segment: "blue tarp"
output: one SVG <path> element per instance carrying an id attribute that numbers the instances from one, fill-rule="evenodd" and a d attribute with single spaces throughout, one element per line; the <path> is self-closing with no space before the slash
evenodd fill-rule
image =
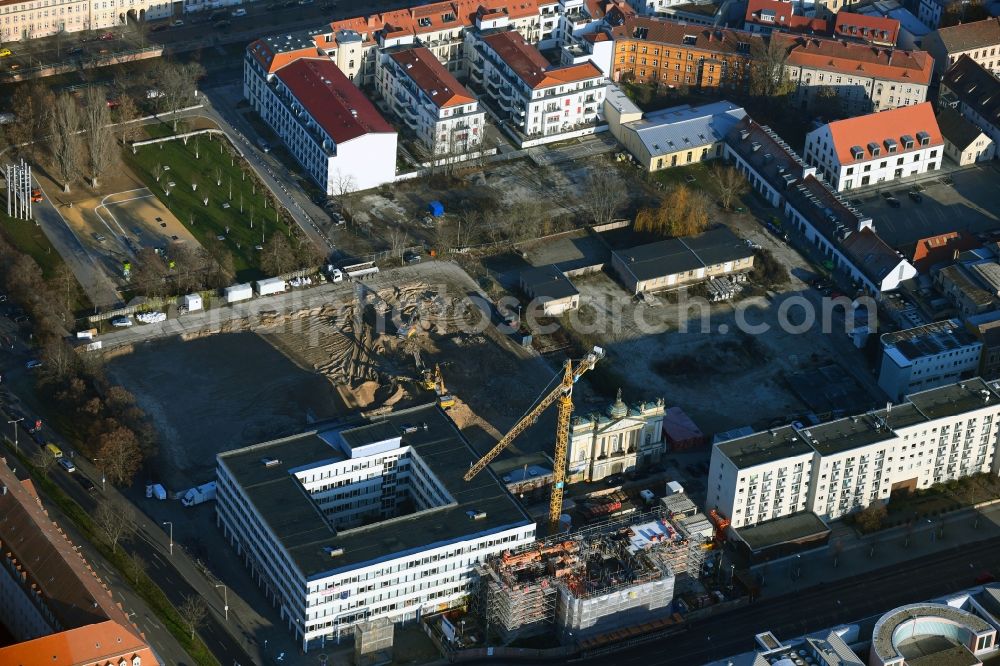
<path id="1" fill-rule="evenodd" d="M 428 209 L 431 215 L 435 217 L 441 217 L 444 213 L 444 207 L 442 203 L 438 201 L 431 201 L 428 205 Z"/>

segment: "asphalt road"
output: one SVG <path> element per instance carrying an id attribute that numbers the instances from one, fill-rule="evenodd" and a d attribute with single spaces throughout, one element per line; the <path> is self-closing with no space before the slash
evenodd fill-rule
<path id="1" fill-rule="evenodd" d="M 90 301 L 97 307 L 113 307 L 122 302 L 112 282 L 82 244 L 56 209 L 51 196 L 58 193 L 43 190 L 45 201 L 33 205 L 32 209 L 35 221 L 39 224 L 43 232 L 73 272 Z M 35 181 L 35 187 L 41 188 L 40 184 Z"/>

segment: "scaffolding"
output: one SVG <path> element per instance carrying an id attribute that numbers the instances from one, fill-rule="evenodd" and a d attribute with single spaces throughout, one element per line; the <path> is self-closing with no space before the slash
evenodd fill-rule
<path id="1" fill-rule="evenodd" d="M 706 556 L 705 544 L 668 519 L 661 508 L 648 513 L 610 519 L 571 534 L 558 535 L 493 557 L 479 567 L 479 612 L 487 629 L 506 643 L 520 636 L 554 630 L 563 636 L 579 635 L 595 627 L 647 618 L 652 614 L 669 612 L 676 577 L 683 574 L 697 578 Z"/>

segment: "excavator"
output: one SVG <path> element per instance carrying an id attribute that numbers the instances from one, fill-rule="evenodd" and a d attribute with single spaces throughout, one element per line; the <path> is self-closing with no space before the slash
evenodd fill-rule
<path id="1" fill-rule="evenodd" d="M 455 398 L 447 392 L 440 366 L 440 364 L 436 364 L 433 376 L 432 387 L 438 397 L 438 404 L 442 409 L 446 410 L 455 405 Z M 425 386 L 428 380 L 425 375 Z"/>
<path id="2" fill-rule="evenodd" d="M 472 465 L 464 477 L 465 482 L 470 481 L 501 453 L 525 430 L 532 425 L 549 406 L 558 401 L 557 421 L 554 456 L 553 483 L 548 516 L 548 531 L 550 535 L 557 533 L 559 520 L 562 510 L 566 473 L 570 418 L 573 410 L 572 395 L 574 385 L 584 373 L 594 368 L 597 362 L 606 356 L 603 348 L 595 346 L 583 359 L 575 363 L 569 359 L 565 361 L 561 379 L 556 387 L 542 396 L 498 442 L 495 446 L 478 461 Z"/>

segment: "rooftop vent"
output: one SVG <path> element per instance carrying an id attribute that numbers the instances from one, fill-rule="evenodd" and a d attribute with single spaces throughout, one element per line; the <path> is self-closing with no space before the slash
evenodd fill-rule
<path id="1" fill-rule="evenodd" d="M 470 520 L 484 520 L 487 516 L 486 511 L 472 510 L 465 512 Z"/>
<path id="2" fill-rule="evenodd" d="M 265 468 L 271 468 L 277 466 L 281 464 L 281 460 L 276 458 L 268 457 L 262 457 L 261 462 Z"/>
<path id="3" fill-rule="evenodd" d="M 331 558 L 340 556 L 344 554 L 344 549 L 341 547 L 325 546 L 323 549 L 324 553 Z"/>

